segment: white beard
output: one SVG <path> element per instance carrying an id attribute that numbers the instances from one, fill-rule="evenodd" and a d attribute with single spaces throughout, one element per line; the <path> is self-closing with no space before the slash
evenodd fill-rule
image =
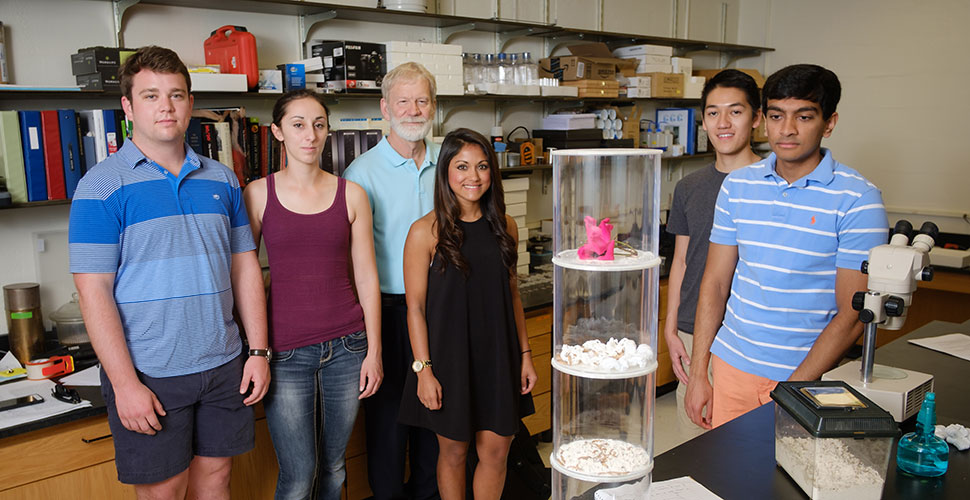
<path id="1" fill-rule="evenodd" d="M 429 119 L 420 124 L 414 122 L 406 123 L 393 116 L 390 121 L 391 129 L 399 136 L 403 139 L 410 142 L 418 142 L 423 140 L 429 133 L 434 123 Z"/>

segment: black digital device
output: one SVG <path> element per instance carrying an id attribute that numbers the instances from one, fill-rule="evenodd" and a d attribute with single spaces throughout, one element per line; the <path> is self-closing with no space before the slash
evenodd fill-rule
<path id="1" fill-rule="evenodd" d="M 17 398 L 0 401 L 0 411 L 10 410 L 13 409 L 34 404 L 42 403 L 45 399 L 38 394 L 33 394 Z"/>

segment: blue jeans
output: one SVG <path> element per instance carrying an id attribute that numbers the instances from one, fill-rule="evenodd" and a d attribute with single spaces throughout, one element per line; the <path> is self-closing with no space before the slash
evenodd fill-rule
<path id="1" fill-rule="evenodd" d="M 334 340 L 276 353 L 271 362 L 271 379 L 269 391 L 263 401 L 269 429 L 279 464 L 279 474 L 275 494 L 276 499 L 310 499 L 315 478 L 317 483 L 317 499 L 339 500 L 345 476 L 345 454 L 348 441 L 358 412 L 359 380 L 360 369 L 367 350 L 366 333 L 358 332 Z"/>

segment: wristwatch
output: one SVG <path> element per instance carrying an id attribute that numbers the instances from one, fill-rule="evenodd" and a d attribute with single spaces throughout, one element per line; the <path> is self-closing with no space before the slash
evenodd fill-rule
<path id="1" fill-rule="evenodd" d="M 431 367 L 432 365 L 431 360 L 426 360 L 422 361 L 420 360 L 416 360 L 412 363 L 411 368 L 415 373 L 419 373 L 426 367 Z"/>
<path id="2" fill-rule="evenodd" d="M 249 356 L 258 356 L 265 357 L 269 362 L 272 358 L 272 351 L 269 347 L 265 349 L 250 349 L 248 352 Z"/>

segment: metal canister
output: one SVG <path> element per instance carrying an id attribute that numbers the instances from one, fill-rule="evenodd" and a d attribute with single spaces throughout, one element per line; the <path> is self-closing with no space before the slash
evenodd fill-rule
<path id="1" fill-rule="evenodd" d="M 39 284 L 35 283 L 17 283 L 3 286 L 5 313 L 9 333 L 8 337 L 11 351 L 20 362 L 25 364 L 29 361 L 39 356 L 44 350 L 44 329 L 41 311 L 41 304 Z"/>

